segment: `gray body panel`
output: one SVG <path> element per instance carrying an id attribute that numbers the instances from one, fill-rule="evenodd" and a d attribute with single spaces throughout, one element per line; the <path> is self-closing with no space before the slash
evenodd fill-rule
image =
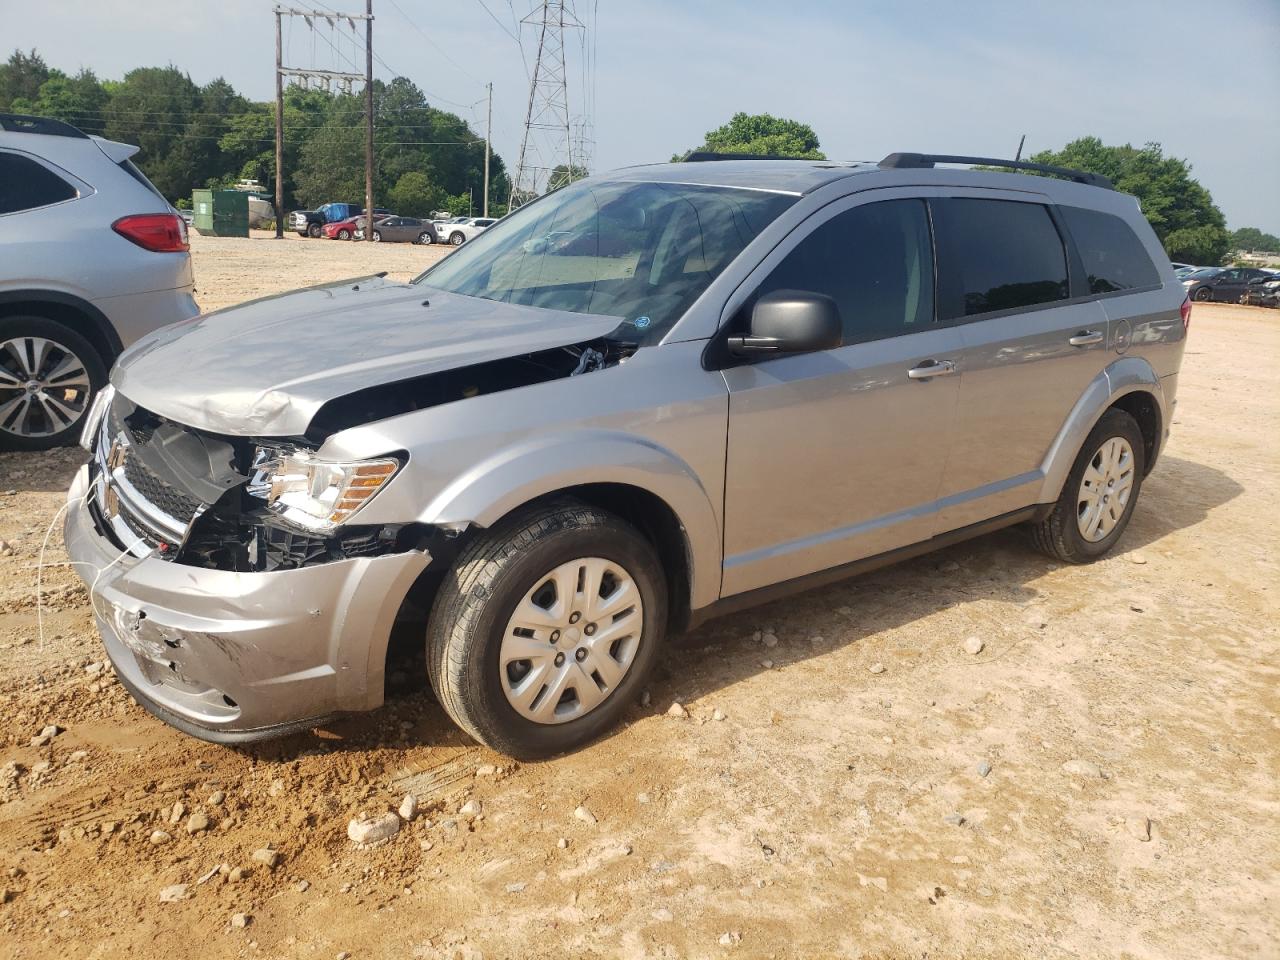
<path id="1" fill-rule="evenodd" d="M 632 168 L 609 179 L 719 184 L 795 194 L 799 200 L 752 240 L 657 343 L 606 369 L 450 402 L 343 430 L 326 438 L 317 455 L 338 461 L 407 452 L 405 467 L 358 514 L 360 524 L 420 523 L 452 530 L 487 527 L 536 498 L 587 484 L 613 484 L 655 494 L 676 514 L 688 550 L 690 606 L 695 614 L 723 599 L 914 544 L 1057 499 L 1083 440 L 1110 404 L 1136 390 L 1154 398 L 1162 441 L 1168 430 L 1186 332 L 1178 312 L 1184 292 L 1132 197 L 1045 178 L 951 170 L 883 170 L 861 165 L 746 161 Z M 705 366 L 706 346 L 777 262 L 817 225 L 841 209 L 879 198 L 981 195 L 1077 205 L 1116 214 L 1130 223 L 1159 268 L 1159 286 L 963 320 L 902 336 L 715 370 Z M 123 395 L 144 407 L 192 427 L 239 436 L 299 436 L 321 404 L 359 388 L 605 336 L 617 320 L 499 304 L 366 279 L 256 302 L 151 338 L 126 357 L 112 378 Z M 313 603 L 323 610 L 310 629 L 334 640 L 322 656 L 311 639 L 296 641 L 333 671 L 358 669 L 359 656 L 347 652 L 350 616 L 331 596 L 343 589 L 356 609 L 355 585 L 377 582 L 378 598 L 362 615 L 380 625 L 400 607 L 409 568 L 427 567 L 425 554 L 400 554 L 401 565 L 377 562 L 333 573 L 346 561 L 290 573 L 289 590 L 270 592 L 247 583 L 266 574 L 231 575 L 147 559 L 104 576 L 93 592 L 117 605 L 137 607 L 143 569 L 174 589 L 147 594 L 149 602 L 203 609 L 217 589 L 254 598 L 256 621 L 278 620 L 291 637 L 299 610 Z M 110 557 L 92 545 L 83 510 L 72 506 L 67 543 L 88 583 Z M 333 694 L 318 683 L 317 708 L 294 717 L 373 704 L 381 695 L 372 681 Z M 237 661 L 246 690 L 257 697 L 258 680 L 277 675 L 254 656 Z M 952 360 L 954 375 L 910 380 L 906 371 L 928 360 Z M 363 659 L 370 674 L 386 645 L 378 626 Z M 181 365 L 193 349 L 208 361 L 195 371 Z M 1072 346 L 1072 336 L 1101 333 L 1096 342 Z M 248 615 L 238 600 L 219 610 Z M 257 704 L 256 723 L 273 711 Z"/>

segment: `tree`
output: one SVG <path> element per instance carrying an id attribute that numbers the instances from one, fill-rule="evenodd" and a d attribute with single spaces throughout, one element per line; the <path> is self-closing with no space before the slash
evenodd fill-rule
<path id="1" fill-rule="evenodd" d="M 1034 162 L 1063 166 L 1098 173 L 1110 178 L 1119 190 L 1136 196 L 1144 213 L 1171 259 L 1199 264 L 1217 264 L 1222 262 L 1231 245 L 1223 214 L 1214 203 L 1209 191 L 1190 176 L 1191 167 L 1185 160 L 1164 156 L 1159 143 L 1149 143 L 1139 149 L 1130 145 L 1106 146 L 1097 137 L 1084 137 L 1069 143 L 1060 151 L 1043 151 L 1031 157 Z"/>
<path id="2" fill-rule="evenodd" d="M 74 124 L 88 134 L 103 134 L 106 125 L 105 110 L 110 98 L 107 92 L 91 70 L 83 70 L 73 78 L 56 69 L 51 71 L 49 77 L 40 87 L 35 102 L 20 100 L 14 103 L 15 111 L 56 118 Z"/>
<path id="3" fill-rule="evenodd" d="M 8 112 L 13 110 L 13 101 L 22 100 L 32 103 L 38 99 L 40 87 L 49 79 L 50 71 L 45 62 L 33 48 L 27 55 L 16 49 L 6 63 L 0 66 L 0 111 Z"/>
<path id="4" fill-rule="evenodd" d="M 1234 231 L 1231 235 L 1231 246 L 1233 250 L 1274 252 L 1280 250 L 1280 237 L 1266 233 L 1257 228 L 1251 227 L 1246 227 Z"/>
<path id="5" fill-rule="evenodd" d="M 694 149 L 725 153 L 743 153 L 809 159 L 825 159 L 816 133 L 810 126 L 798 121 L 765 114 L 750 115 L 740 111 L 721 127 L 707 132 L 704 145 Z M 672 158 L 674 162 L 682 160 L 684 155 L 678 155 Z"/>
<path id="6" fill-rule="evenodd" d="M 559 188 L 577 180 L 583 179 L 590 175 L 586 166 L 559 164 L 552 169 L 548 176 L 547 188 L 548 192 Z"/>

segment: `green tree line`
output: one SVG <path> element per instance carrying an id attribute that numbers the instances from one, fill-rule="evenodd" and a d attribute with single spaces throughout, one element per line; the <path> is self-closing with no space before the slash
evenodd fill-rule
<path id="1" fill-rule="evenodd" d="M 199 86 L 176 66 L 131 69 L 121 80 L 101 80 L 89 69 L 72 75 L 48 66 L 38 53 L 15 51 L 0 68 L 0 112 L 24 113 L 62 119 L 89 133 L 140 146 L 135 162 L 171 202 L 188 199 L 193 188 L 230 186 L 240 179 L 256 179 L 273 192 L 275 175 L 274 103 L 248 100 L 221 77 Z M 423 92 L 405 77 L 397 77 L 388 83 L 375 79 L 375 203 L 406 215 L 425 215 L 436 209 L 466 212 L 472 199 L 477 209 L 483 193 L 484 140 L 460 116 L 431 106 Z M 284 96 L 284 180 L 286 209 L 314 206 L 332 200 L 362 203 L 365 193 L 363 96 L 289 87 Z M 511 185 L 501 157 L 493 155 L 490 176 L 490 212 L 503 213 Z"/>

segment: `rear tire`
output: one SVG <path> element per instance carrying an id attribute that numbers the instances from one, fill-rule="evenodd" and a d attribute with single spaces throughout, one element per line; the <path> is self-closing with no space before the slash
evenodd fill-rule
<path id="1" fill-rule="evenodd" d="M 570 499 L 522 511 L 482 534 L 465 549 L 445 576 L 434 603 L 427 629 L 427 665 L 433 691 L 452 719 L 470 736 L 493 749 L 521 760 L 544 758 L 576 748 L 610 729 L 642 688 L 655 663 L 664 638 L 667 615 L 666 582 L 653 546 L 634 528 L 613 515 Z M 592 606 L 605 603 L 626 586 L 626 605 L 593 613 Z M 520 640 L 532 645 L 531 658 L 519 659 Z M 532 631 L 517 624 L 531 608 Z M 587 564 L 609 571 L 592 579 Z M 547 606 L 534 599 L 549 590 Z M 521 706 L 521 689 L 532 691 Z M 560 583 L 578 584 L 561 593 Z M 592 634 L 605 643 L 593 646 Z"/>
<path id="2" fill-rule="evenodd" d="M 1145 441 L 1136 420 L 1127 412 L 1112 408 L 1105 413 L 1086 439 L 1068 476 L 1061 495 L 1048 517 L 1031 527 L 1032 540 L 1038 549 L 1054 559 L 1069 563 L 1087 563 L 1099 559 L 1112 549 L 1128 525 L 1139 497 L 1145 466 Z"/>
<path id="3" fill-rule="evenodd" d="M 0 448 L 12 450 L 44 450 L 77 442 L 84 418 L 96 393 L 107 383 L 107 367 L 97 350 L 78 332 L 62 323 L 44 317 L 25 315 L 0 318 Z"/>
<path id="4" fill-rule="evenodd" d="M 421 245 L 430 245 L 433 241 L 429 232 L 423 232 L 418 237 L 416 242 Z"/>

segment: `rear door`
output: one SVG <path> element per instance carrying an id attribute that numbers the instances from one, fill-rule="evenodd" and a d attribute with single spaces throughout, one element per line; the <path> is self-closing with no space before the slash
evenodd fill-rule
<path id="1" fill-rule="evenodd" d="M 960 191 L 930 201 L 937 242 L 939 319 L 956 330 L 963 341 L 963 373 L 954 441 L 942 483 L 940 530 L 956 529 L 1034 504 L 1044 475 L 1041 469 L 1048 449 L 1088 384 L 1109 360 L 1107 315 L 1097 301 L 1074 299 L 1063 228 L 1043 195 Z"/>
<path id="2" fill-rule="evenodd" d="M 951 439 L 960 375 L 954 363 L 960 348 L 959 331 L 935 324 L 932 253 L 926 203 L 906 191 L 894 190 L 837 201 L 815 215 L 764 260 L 744 286 L 749 296 L 730 322 L 730 329 L 743 329 L 756 298 L 774 290 L 788 289 L 822 293 L 836 300 L 844 326 L 844 345 L 832 350 L 745 363 L 723 370 L 730 394 L 725 506 L 725 566 L 722 593 L 729 595 L 779 582 L 928 539 L 934 531 L 938 488 Z M 931 368 L 937 375 L 919 378 Z"/>

